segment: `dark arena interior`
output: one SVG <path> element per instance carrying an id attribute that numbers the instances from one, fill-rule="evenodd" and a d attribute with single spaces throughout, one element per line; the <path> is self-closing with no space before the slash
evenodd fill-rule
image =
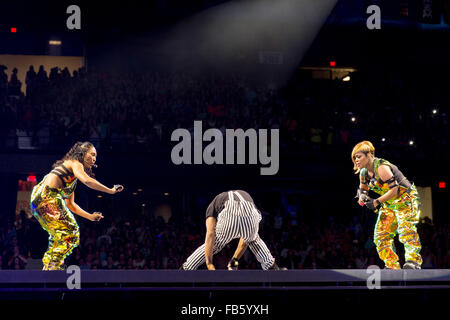
<path id="1" fill-rule="evenodd" d="M 450 292 L 449 146 L 450 0 L 227 0 L 65 1 L 1 1 L 0 6 L 0 294 L 1 306 L 38 314 L 50 305 L 61 315 L 84 304 L 101 314 L 127 308 L 132 316 L 162 314 L 168 319 L 289 319 L 310 312 L 362 316 L 413 313 L 443 311 Z M 33 301 L 37 306 L 23 308 Z"/>

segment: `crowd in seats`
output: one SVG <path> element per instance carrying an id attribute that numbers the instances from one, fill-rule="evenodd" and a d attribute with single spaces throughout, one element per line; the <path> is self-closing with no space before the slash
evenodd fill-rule
<path id="1" fill-rule="evenodd" d="M 349 162 L 348 150 L 356 142 L 368 138 L 390 155 L 389 160 L 411 155 L 416 159 L 448 159 L 450 151 L 448 117 L 449 93 L 443 85 L 427 84 L 413 77 L 394 80 L 388 77 L 373 79 L 362 72 L 351 76 L 351 81 L 306 79 L 302 76 L 294 76 L 288 84 L 280 88 L 260 82 L 255 82 L 238 75 L 194 75 L 182 72 L 173 74 L 151 73 L 105 73 L 81 69 L 71 74 L 68 69 L 53 68 L 49 73 L 41 66 L 37 73 L 31 66 L 27 73 L 25 87 L 17 78 L 17 69 L 9 78 L 0 66 L 0 152 L 19 150 L 18 137 L 28 137 L 32 147 L 64 154 L 75 141 L 92 141 L 100 152 L 165 152 L 171 149 L 170 135 L 177 128 L 192 129 L 194 120 L 202 120 L 204 129 L 261 128 L 280 129 L 280 149 L 282 153 L 316 157 L 328 153 Z M 194 220 L 166 222 L 150 215 L 135 219 L 111 218 L 94 225 L 80 221 L 81 243 L 65 263 L 79 265 L 83 268 L 170 269 L 178 268 L 186 257 L 203 242 L 204 224 Z M 358 220 L 340 221 L 328 220 L 319 224 L 299 221 L 295 224 L 285 215 L 266 216 L 261 228 L 261 235 L 281 265 L 291 269 L 306 268 L 363 268 L 373 264 L 381 265 L 372 240 L 373 224 L 364 224 Z M 7 269 L 26 269 L 29 258 L 40 259 L 46 248 L 47 235 L 35 220 L 22 217 L 20 222 L 0 223 L 0 267 Z M 424 268 L 448 268 L 450 264 L 448 250 L 449 225 L 436 225 L 423 221 L 419 226 L 423 248 Z M 217 258 L 217 267 L 224 268 L 235 248 L 229 245 Z M 245 254 L 240 264 L 242 268 L 259 268 L 252 254 Z"/>
<path id="2" fill-rule="evenodd" d="M 448 90 L 442 84 L 428 83 L 421 79 L 406 75 L 402 78 L 374 78 L 361 72 L 353 74 L 350 81 L 313 79 L 299 75 L 293 76 L 289 83 L 277 88 L 271 84 L 251 81 L 243 76 L 210 74 L 196 75 L 181 72 L 168 74 L 154 72 L 138 73 L 121 73 L 87 72 L 83 69 L 70 73 L 68 69 L 53 68 L 48 76 L 42 65 L 36 73 L 31 65 L 26 78 L 26 96 L 20 86 L 14 72 L 9 79 L 0 67 L 0 110 L 1 116 L 0 149 L 17 150 L 17 136 L 24 135 L 30 137 L 32 145 L 40 149 L 55 149 L 64 151 L 75 141 L 94 141 L 98 150 L 149 152 L 166 152 L 171 146 L 170 134 L 177 128 L 192 129 L 194 120 L 203 120 L 203 128 L 233 129 L 238 128 L 255 128 L 280 129 L 280 142 L 281 152 L 309 155 L 320 155 L 324 152 L 346 152 L 356 142 L 369 138 L 395 159 L 409 154 L 419 159 L 431 156 L 440 159 L 450 156 L 448 116 L 445 106 L 450 102 Z"/>
<path id="3" fill-rule="evenodd" d="M 204 242 L 205 227 L 203 222 L 190 215 L 181 220 L 173 219 L 166 220 L 152 215 L 136 215 L 129 218 L 106 218 L 96 225 L 79 218 L 81 237 L 80 244 L 66 260 L 66 265 L 77 265 L 84 269 L 178 269 L 188 256 L 200 245 Z M 362 269 L 372 265 L 384 267 L 378 256 L 373 240 L 373 222 L 363 222 L 357 217 L 343 221 L 330 217 L 319 223 L 307 223 L 301 220 L 294 222 L 289 215 L 278 214 L 274 216 L 263 212 L 263 220 L 260 226 L 260 236 L 266 243 L 280 265 L 292 269 Z M 0 268 L 5 269 L 25 269 L 30 258 L 36 261 L 41 259 L 46 249 L 48 235 L 41 228 L 36 219 L 28 219 L 25 214 L 14 223 L 2 224 L 0 231 Z M 425 218 L 418 225 L 422 247 L 423 269 L 450 268 L 450 256 L 448 244 L 449 224 L 435 225 Z M 237 245 L 235 240 L 214 257 L 214 262 L 217 268 L 224 270 Z M 260 265 L 248 249 L 239 262 L 240 269 L 260 269 Z M 399 256 L 403 259 L 403 247 L 396 238 L 395 243 Z"/>

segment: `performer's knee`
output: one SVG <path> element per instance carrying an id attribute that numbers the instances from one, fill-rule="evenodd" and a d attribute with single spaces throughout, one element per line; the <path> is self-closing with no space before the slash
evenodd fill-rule
<path id="1" fill-rule="evenodd" d="M 379 233 L 374 235 L 374 242 L 377 247 L 381 246 L 384 242 L 388 241 L 389 242 L 393 240 L 393 238 L 391 234 L 389 233 Z"/>
<path id="2" fill-rule="evenodd" d="M 70 249 L 72 249 L 78 246 L 80 242 L 80 234 L 78 229 L 72 231 L 65 236 L 65 241 Z"/>

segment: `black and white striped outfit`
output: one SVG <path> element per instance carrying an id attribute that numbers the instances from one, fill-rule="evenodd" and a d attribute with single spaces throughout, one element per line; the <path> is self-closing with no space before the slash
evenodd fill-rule
<path id="1" fill-rule="evenodd" d="M 213 254 L 220 252 L 231 240 L 238 238 L 242 238 L 256 257 L 259 263 L 261 263 L 262 269 L 267 270 L 273 265 L 275 261 L 264 241 L 260 238 L 258 233 L 259 229 L 259 224 L 261 220 L 261 214 L 256 208 L 250 196 L 244 191 L 238 190 L 228 192 L 228 198 L 224 203 L 224 207 L 217 216 L 217 221 L 215 229 L 215 241 L 213 250 Z M 195 270 L 205 262 L 205 244 L 196 249 L 193 254 L 189 257 L 183 265 L 184 270 Z M 207 209 L 210 210 L 213 205 L 214 200 Z M 249 200 L 245 200 L 242 194 L 245 194 Z"/>

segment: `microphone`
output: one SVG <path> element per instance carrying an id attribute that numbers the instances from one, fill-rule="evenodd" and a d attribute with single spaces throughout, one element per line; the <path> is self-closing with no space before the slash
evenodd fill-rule
<path id="1" fill-rule="evenodd" d="M 93 164 L 92 167 L 97 168 L 99 166 L 97 164 Z"/>

